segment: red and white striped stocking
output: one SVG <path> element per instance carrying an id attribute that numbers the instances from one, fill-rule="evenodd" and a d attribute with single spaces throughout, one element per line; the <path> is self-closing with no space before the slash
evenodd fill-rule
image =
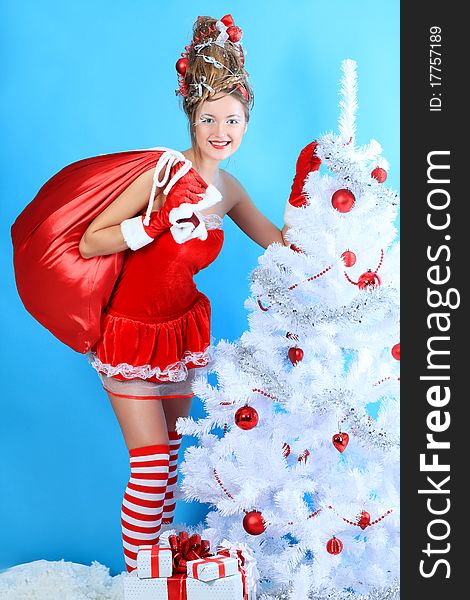
<path id="1" fill-rule="evenodd" d="M 177 469 L 178 463 L 178 454 L 181 443 L 182 435 L 177 433 L 176 431 L 168 431 L 169 443 L 169 452 L 170 456 L 169 465 L 169 474 L 163 509 L 162 524 L 169 524 L 173 523 L 174 513 L 176 505 L 174 494 L 177 484 L 178 473 Z"/>
<path id="2" fill-rule="evenodd" d="M 161 526 L 162 514 L 169 469 L 169 446 L 164 444 L 157 444 L 129 450 L 131 475 L 124 494 L 121 516 L 123 548 L 127 571 L 129 572 L 135 569 L 137 565 L 136 561 L 138 545 L 154 544 L 158 542 Z"/>

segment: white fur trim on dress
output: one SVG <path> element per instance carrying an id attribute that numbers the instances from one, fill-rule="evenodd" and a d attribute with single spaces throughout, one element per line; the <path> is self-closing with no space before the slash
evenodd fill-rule
<path id="1" fill-rule="evenodd" d="M 181 360 L 171 364 L 162 369 L 148 365 L 140 365 L 136 366 L 125 363 L 121 363 L 115 366 L 104 363 L 91 351 L 87 352 L 85 356 L 93 368 L 99 373 L 112 377 L 118 374 L 127 379 L 146 379 L 153 377 L 165 382 L 178 382 L 186 380 L 188 374 L 188 370 L 186 364 L 190 362 L 199 367 L 204 367 L 208 365 L 211 360 L 211 355 L 209 350 L 201 352 L 196 352 L 186 351 Z"/>
<path id="2" fill-rule="evenodd" d="M 124 220 L 120 225 L 121 231 L 124 239 L 129 248 L 133 250 L 137 250 L 155 240 L 147 234 L 143 225 L 142 218 L 140 215 L 135 217 Z"/>

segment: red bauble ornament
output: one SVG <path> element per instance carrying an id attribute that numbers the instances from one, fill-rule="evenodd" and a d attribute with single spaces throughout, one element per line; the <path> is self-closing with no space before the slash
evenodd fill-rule
<path id="1" fill-rule="evenodd" d="M 358 522 L 358 526 L 363 530 L 370 525 L 370 514 L 366 511 L 362 511 L 360 515 L 359 516 Z"/>
<path id="2" fill-rule="evenodd" d="M 371 173 L 371 177 L 375 179 L 380 183 L 384 183 L 387 178 L 387 173 L 385 169 L 379 167 L 375 167 Z"/>
<path id="3" fill-rule="evenodd" d="M 391 351 L 392 357 L 399 361 L 400 361 L 400 343 L 396 343 L 392 348 Z"/>
<path id="4" fill-rule="evenodd" d="M 234 21 L 232 16 L 230 15 L 232 14 L 227 14 L 220 19 L 222 23 L 228 27 L 234 25 Z"/>
<path id="5" fill-rule="evenodd" d="M 288 457 L 290 453 L 290 445 L 286 443 L 284 443 L 282 448 L 284 457 Z"/>
<path id="6" fill-rule="evenodd" d="M 332 436 L 332 442 L 336 449 L 341 453 L 345 450 L 349 442 L 349 437 L 348 433 L 340 432 Z"/>
<path id="7" fill-rule="evenodd" d="M 227 28 L 227 33 L 231 42 L 235 43 L 240 41 L 243 33 L 241 28 L 237 26 L 233 25 Z"/>
<path id="8" fill-rule="evenodd" d="M 302 349 L 298 347 L 290 347 L 288 351 L 288 356 L 291 362 L 294 366 L 303 359 L 304 353 Z"/>
<path id="9" fill-rule="evenodd" d="M 345 213 L 350 211 L 354 205 L 355 201 L 355 196 L 350 190 L 346 189 L 338 189 L 333 195 L 331 200 L 333 207 L 341 213 Z"/>
<path id="10" fill-rule="evenodd" d="M 303 461 L 306 465 L 307 461 L 307 460 L 310 454 L 310 452 L 306 449 L 298 458 L 298 462 L 302 463 Z"/>
<path id="11" fill-rule="evenodd" d="M 335 555 L 340 554 L 343 548 L 343 544 L 340 539 L 339 539 L 334 536 L 327 542 L 326 546 L 327 552 L 333 555 Z"/>
<path id="12" fill-rule="evenodd" d="M 235 414 L 235 422 L 238 427 L 244 430 L 250 430 L 254 428 L 258 423 L 259 417 L 257 412 L 252 406 L 245 405 L 237 410 Z"/>
<path id="13" fill-rule="evenodd" d="M 355 253 L 349 250 L 346 251 L 341 254 L 341 257 L 343 260 L 344 265 L 347 267 L 352 267 L 356 262 L 356 257 Z"/>
<path id="14" fill-rule="evenodd" d="M 380 277 L 374 272 L 370 270 L 364 273 L 360 276 L 357 284 L 360 289 L 364 289 L 374 287 L 378 287 L 381 283 Z"/>
<path id="15" fill-rule="evenodd" d="M 188 63 L 188 59 L 186 58 L 180 58 L 176 63 L 176 69 L 179 74 L 184 75 L 186 72 L 187 67 Z"/>
<path id="16" fill-rule="evenodd" d="M 252 535 L 259 535 L 265 531 L 265 522 L 262 515 L 259 511 L 251 511 L 247 513 L 243 519 L 243 526 L 246 532 Z"/>

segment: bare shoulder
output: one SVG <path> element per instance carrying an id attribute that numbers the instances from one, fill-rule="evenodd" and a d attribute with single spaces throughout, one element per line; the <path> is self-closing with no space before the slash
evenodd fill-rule
<path id="1" fill-rule="evenodd" d="M 245 198 L 248 197 L 246 190 L 237 178 L 223 169 L 219 169 L 220 179 L 220 190 L 224 198 L 224 202 L 226 206 L 226 212 L 228 212 L 237 204 Z"/>

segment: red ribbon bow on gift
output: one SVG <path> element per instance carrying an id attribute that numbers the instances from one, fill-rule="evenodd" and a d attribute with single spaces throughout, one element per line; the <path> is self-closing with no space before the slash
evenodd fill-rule
<path id="1" fill-rule="evenodd" d="M 187 561 L 195 560 L 211 556 L 210 549 L 210 542 L 207 540 L 202 540 L 200 534 L 194 534 L 189 537 L 187 531 L 183 531 L 176 535 L 171 535 L 167 538 L 172 551 L 173 563 L 173 574 L 187 574 Z"/>

